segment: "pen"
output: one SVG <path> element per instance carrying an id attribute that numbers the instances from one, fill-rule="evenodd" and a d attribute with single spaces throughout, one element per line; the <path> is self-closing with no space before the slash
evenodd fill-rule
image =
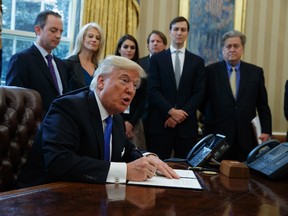
<path id="1" fill-rule="evenodd" d="M 189 166 L 188 169 L 188 170 L 203 171 L 213 171 L 217 172 L 219 170 L 214 168 L 209 168 L 197 167 L 193 167 Z"/>

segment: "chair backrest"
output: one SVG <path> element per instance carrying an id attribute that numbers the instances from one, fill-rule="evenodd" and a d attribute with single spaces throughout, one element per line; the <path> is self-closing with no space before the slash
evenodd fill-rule
<path id="1" fill-rule="evenodd" d="M 42 118 L 42 103 L 40 94 L 34 90 L 19 87 L 7 86 L 0 86 L 0 191 L 6 191 L 14 188 L 19 170 L 26 162 L 27 155 L 32 146 L 34 137 L 38 127 L 40 125 Z"/>

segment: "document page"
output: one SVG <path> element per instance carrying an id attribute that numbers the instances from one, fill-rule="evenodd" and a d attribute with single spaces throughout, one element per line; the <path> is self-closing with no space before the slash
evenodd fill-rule
<path id="1" fill-rule="evenodd" d="M 197 178 L 192 170 L 184 170 L 174 169 L 174 170 L 180 177 L 180 179 L 169 179 L 161 175 L 157 175 L 150 179 L 141 182 L 129 181 L 128 184 L 139 185 L 151 186 L 164 187 L 184 188 L 189 189 L 202 189 L 202 188 Z"/>
<path id="2" fill-rule="evenodd" d="M 260 120 L 258 116 L 257 116 L 250 122 L 252 123 L 255 135 L 259 145 L 260 143 L 261 145 L 262 140 L 257 138 L 261 135 L 261 127 Z"/>

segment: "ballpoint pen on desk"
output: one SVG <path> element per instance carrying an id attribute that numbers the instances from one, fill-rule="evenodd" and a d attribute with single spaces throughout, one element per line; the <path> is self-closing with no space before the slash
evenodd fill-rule
<path id="1" fill-rule="evenodd" d="M 197 171 L 201 171 L 201 173 L 205 174 L 214 175 L 219 173 L 219 169 L 213 168 L 197 167 L 193 167 L 189 166 L 188 169 L 189 170 Z"/>

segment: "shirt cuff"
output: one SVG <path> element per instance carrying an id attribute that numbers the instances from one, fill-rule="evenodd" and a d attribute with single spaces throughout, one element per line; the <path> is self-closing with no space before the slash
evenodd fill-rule
<path id="1" fill-rule="evenodd" d="M 150 152 L 146 152 L 142 154 L 145 158 L 146 157 L 150 155 L 152 155 L 156 157 L 158 157 L 158 155 L 154 153 Z"/>
<path id="2" fill-rule="evenodd" d="M 126 163 L 112 162 L 110 164 L 109 172 L 108 170 L 108 175 L 106 181 L 108 183 L 126 183 L 127 169 L 127 165 Z"/>

